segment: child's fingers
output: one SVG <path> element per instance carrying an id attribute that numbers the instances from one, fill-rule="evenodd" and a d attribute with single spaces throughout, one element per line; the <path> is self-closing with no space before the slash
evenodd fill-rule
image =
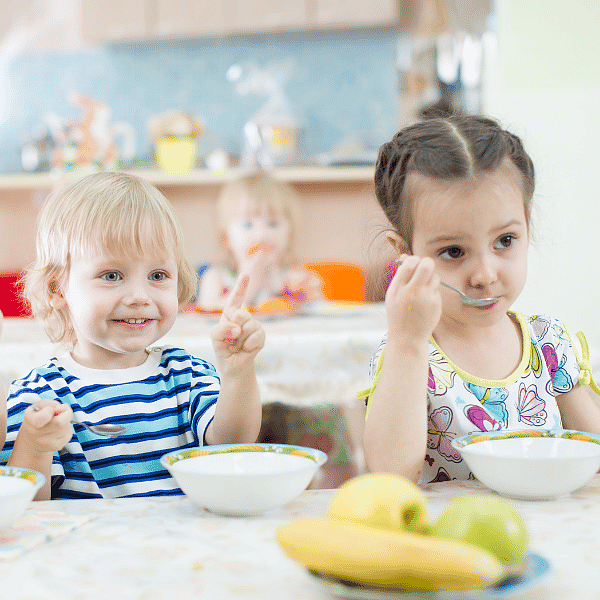
<path id="1" fill-rule="evenodd" d="M 264 330 L 259 322 L 251 318 L 244 326 L 241 334 L 236 341 L 237 345 L 239 348 L 249 352 L 263 347 L 265 338 Z"/>
<path id="2" fill-rule="evenodd" d="M 249 283 L 249 276 L 245 274 L 241 274 L 238 278 L 225 304 L 222 315 L 222 318 L 230 319 L 236 309 L 242 308 Z"/>

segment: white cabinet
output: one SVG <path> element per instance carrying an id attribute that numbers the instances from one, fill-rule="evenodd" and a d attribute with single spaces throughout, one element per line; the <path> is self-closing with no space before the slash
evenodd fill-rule
<path id="1" fill-rule="evenodd" d="M 152 36 L 153 16 L 153 3 L 148 0 L 82 0 L 81 8 L 82 32 L 84 38 L 91 41 L 108 42 L 130 41 L 147 39 Z"/>
<path id="2" fill-rule="evenodd" d="M 197 37 L 221 35 L 230 30 L 230 14 L 231 10 L 228 0 L 176 0 L 155 0 L 154 22 L 152 28 L 152 37 L 164 38 L 179 37 Z"/>
<path id="3" fill-rule="evenodd" d="M 121 42 L 140 40 L 155 40 L 175 38 L 197 38 L 227 35 L 310 30 L 347 29 L 400 26 L 406 6 L 412 6 L 415 0 L 196 0 L 92 0 L 82 0 L 82 29 L 85 39 L 94 41 Z"/>
<path id="4" fill-rule="evenodd" d="M 317 28 L 352 28 L 400 25 L 400 0 L 314 0 L 314 23 Z"/>

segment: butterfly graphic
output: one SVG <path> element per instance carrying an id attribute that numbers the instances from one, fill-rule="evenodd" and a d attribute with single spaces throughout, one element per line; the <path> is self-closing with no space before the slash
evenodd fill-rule
<path id="1" fill-rule="evenodd" d="M 435 395 L 444 395 L 448 388 L 452 387 L 455 372 L 446 359 L 439 350 L 435 349 L 429 356 L 429 368 L 428 387 L 429 391 Z"/>
<path id="2" fill-rule="evenodd" d="M 554 393 L 565 393 L 571 390 L 574 386 L 573 381 L 569 374 L 565 368 L 565 365 L 567 361 L 567 356 L 563 355 L 559 364 L 553 347 L 552 349 L 554 352 L 554 373 L 549 365 L 551 380 L 548 384 L 547 388 L 548 392 L 554 395 Z"/>
<path id="3" fill-rule="evenodd" d="M 464 408 L 464 412 L 469 421 L 477 427 L 479 431 L 493 431 L 502 429 L 502 426 L 491 416 L 486 411 L 482 406 L 474 405 L 469 405 Z"/>
<path id="4" fill-rule="evenodd" d="M 533 317 L 531 321 L 531 326 L 535 335 L 536 339 L 542 339 L 545 335 L 550 327 L 551 321 L 547 318 L 538 314 L 537 316 Z"/>
<path id="5" fill-rule="evenodd" d="M 537 387 L 533 384 L 526 388 L 524 383 L 521 383 L 519 387 L 517 407 L 519 421 L 523 422 L 529 425 L 538 427 L 544 425 L 548 416 L 545 407 L 545 401 L 537 395 Z"/>
<path id="6" fill-rule="evenodd" d="M 491 424 L 500 425 L 507 428 L 508 420 L 508 412 L 505 405 L 505 401 L 508 396 L 508 390 L 505 388 L 488 388 L 465 382 L 465 387 L 477 398 L 484 408 L 484 413 L 487 417 L 487 421 Z M 467 412 L 468 408 L 464 412 L 472 423 L 476 424 L 469 416 Z M 481 431 L 487 431 L 492 429 L 485 428 Z M 470 410 L 476 416 L 477 411 Z M 493 429 L 497 429 L 494 425 Z"/>
<path id="7" fill-rule="evenodd" d="M 427 483 L 433 483 L 449 481 L 452 479 L 447 471 L 447 470 L 442 467 L 439 467 L 436 476 L 430 481 Z"/>
<path id="8" fill-rule="evenodd" d="M 443 406 L 438 409 L 433 410 L 428 417 L 428 431 L 427 448 L 436 450 L 445 458 L 450 461 L 458 463 L 462 460 L 460 452 L 452 447 L 451 442 L 455 434 L 448 431 L 453 418 L 452 410 L 448 406 Z"/>
<path id="9" fill-rule="evenodd" d="M 530 346 L 530 358 L 528 368 L 533 372 L 535 376 L 539 378 L 542 372 L 542 362 L 538 348 L 537 341 L 532 339 Z"/>

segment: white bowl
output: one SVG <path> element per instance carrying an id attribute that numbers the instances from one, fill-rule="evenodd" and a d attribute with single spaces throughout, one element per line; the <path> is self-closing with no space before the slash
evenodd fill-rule
<path id="1" fill-rule="evenodd" d="M 44 484 L 46 479 L 43 474 L 33 470 L 16 467 L 6 466 L 0 466 L 0 530 L 9 528 L 13 525 L 17 518 L 23 514 L 29 503 L 34 497 L 37 492 Z"/>
<path id="2" fill-rule="evenodd" d="M 600 469 L 600 436 L 586 432 L 571 430 L 521 430 L 486 432 L 459 437 L 452 441 L 452 445 L 458 450 L 477 479 L 486 486 L 504 496 L 519 499 L 539 500 L 552 498 L 575 490 L 587 483 Z"/>
<path id="3" fill-rule="evenodd" d="M 307 488 L 319 467 L 326 462 L 327 456 L 324 452 L 306 447 L 281 444 L 256 444 L 213 445 L 170 452 L 161 458 L 161 462 L 168 470 L 184 493 L 199 504 L 214 513 L 230 515 L 253 515 L 284 505 L 297 497 Z"/>

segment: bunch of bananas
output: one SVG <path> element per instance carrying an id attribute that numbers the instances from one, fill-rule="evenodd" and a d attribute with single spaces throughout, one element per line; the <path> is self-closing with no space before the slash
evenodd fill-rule
<path id="1" fill-rule="evenodd" d="M 429 522 L 427 502 L 421 490 L 411 482 L 399 476 L 381 473 L 363 475 L 348 481 L 338 489 L 329 506 L 326 518 L 295 520 L 277 529 L 277 540 L 286 553 L 312 571 L 365 586 L 388 589 L 397 588 L 412 592 L 478 589 L 493 586 L 527 560 L 528 536 L 523 519 L 514 504 L 493 496 L 468 496 L 454 499 L 434 523 Z M 505 539 L 505 530 L 496 529 L 499 509 L 510 515 L 511 539 Z"/>

